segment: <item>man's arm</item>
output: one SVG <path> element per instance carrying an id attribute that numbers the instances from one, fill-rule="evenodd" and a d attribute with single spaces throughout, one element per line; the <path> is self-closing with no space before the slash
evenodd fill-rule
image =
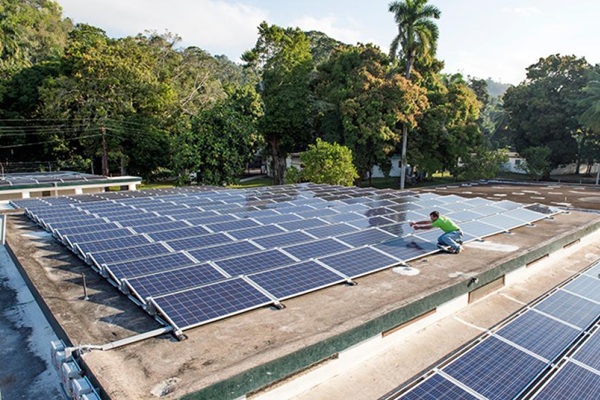
<path id="1" fill-rule="evenodd" d="M 409 222 L 409 224 L 412 228 L 416 230 L 420 229 L 425 230 L 430 229 L 434 226 L 432 226 L 432 222 L 427 220 L 423 220 L 425 221 Z"/>

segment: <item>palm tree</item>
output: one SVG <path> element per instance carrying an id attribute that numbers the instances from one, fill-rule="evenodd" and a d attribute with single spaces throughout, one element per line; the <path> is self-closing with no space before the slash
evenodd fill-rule
<path id="1" fill-rule="evenodd" d="M 580 117 L 580 122 L 587 128 L 596 133 L 600 133 L 600 80 L 591 80 L 583 90 L 586 96 L 581 103 L 586 109 Z"/>
<path id="2" fill-rule="evenodd" d="M 437 7 L 427 4 L 427 0 L 407 0 L 392 2 L 389 6 L 389 11 L 394 13 L 395 21 L 398 26 L 398 34 L 392 42 L 390 49 L 390 56 L 394 59 L 399 55 L 405 63 L 405 77 L 409 80 L 415 60 L 420 59 L 426 59 L 434 56 L 436 51 L 437 41 L 439 34 L 438 28 L 431 18 L 440 19 L 441 12 Z M 408 130 L 405 124 L 403 130 L 402 152 L 401 163 L 401 179 L 400 188 L 404 190 L 405 176 L 406 154 Z"/>

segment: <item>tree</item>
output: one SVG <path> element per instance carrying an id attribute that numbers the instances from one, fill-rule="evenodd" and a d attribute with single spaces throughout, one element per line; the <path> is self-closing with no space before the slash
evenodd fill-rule
<path id="1" fill-rule="evenodd" d="M 316 94 L 322 103 L 318 129 L 328 142 L 337 142 L 351 149 L 354 156 L 354 164 L 361 178 L 366 176 L 376 164 L 385 172 L 390 170 L 390 157 L 401 140 L 396 127 L 398 123 L 412 127 L 416 126 L 417 120 L 427 107 L 427 102 L 424 90 L 391 70 L 389 58 L 374 45 L 342 46 L 333 52 L 329 61 L 319 66 L 317 75 L 314 82 Z"/>
<path id="2" fill-rule="evenodd" d="M 462 180 L 489 179 L 496 178 L 498 174 L 502 169 L 502 165 L 508 161 L 508 152 L 506 149 L 492 150 L 482 145 L 479 149 L 474 149 L 474 152 L 469 154 L 462 160 L 462 164 L 458 169 L 457 177 Z"/>
<path id="3" fill-rule="evenodd" d="M 427 5 L 427 0 L 406 0 L 405 2 L 401 1 L 392 2 L 389 6 L 389 11 L 394 13 L 395 21 L 398 26 L 398 34 L 392 42 L 390 49 L 390 56 L 394 59 L 398 53 L 403 60 L 405 67 L 405 75 L 406 79 L 410 79 L 412 68 L 417 59 L 424 59 L 433 58 L 436 52 L 437 41 L 439 34 L 438 27 L 430 18 L 440 19 L 441 11 L 436 7 L 432 5 Z M 400 188 L 404 190 L 408 130 L 408 126 L 405 123 L 402 128 L 401 181 Z"/>
<path id="4" fill-rule="evenodd" d="M 352 151 L 346 147 L 335 143 L 332 144 L 317 138 L 315 145 L 309 145 L 309 149 L 301 153 L 301 160 L 303 167 L 301 174 L 303 180 L 319 184 L 327 184 L 334 185 L 351 186 L 358 177 L 358 174 L 353 164 L 352 157 Z"/>
<path id="5" fill-rule="evenodd" d="M 522 150 L 520 154 L 526 159 L 526 162 L 519 165 L 516 167 L 527 173 L 530 177 L 536 181 L 545 176 L 550 172 L 550 163 L 549 158 L 552 151 L 549 147 L 543 146 L 535 146 Z"/>
<path id="6" fill-rule="evenodd" d="M 309 143 L 310 129 L 308 122 L 310 114 L 309 89 L 309 77 L 313 66 L 309 42 L 305 34 L 298 29 L 284 28 L 262 22 L 259 27 L 259 37 L 254 48 L 244 53 L 242 58 L 246 63 L 246 67 L 255 72 L 259 82 L 257 87 L 264 103 L 264 115 L 259 122 L 259 128 L 268 145 L 267 152 L 271 157 L 275 185 L 279 185 L 284 183 L 287 155 L 296 148 L 298 143 Z"/>
<path id="7" fill-rule="evenodd" d="M 585 111 L 580 115 L 579 119 L 582 124 L 589 129 L 598 134 L 600 134 L 600 74 L 595 74 L 583 89 L 584 97 L 580 102 Z"/>
<path id="8" fill-rule="evenodd" d="M 262 143 L 256 129 L 257 120 L 260 115 L 259 99 L 253 88 L 245 87 L 237 90 L 226 99 L 218 102 L 214 107 L 200 112 L 192 121 L 191 129 L 179 135 L 176 146 L 175 156 L 175 164 L 184 181 L 188 171 L 195 171 L 197 181 L 204 184 L 219 185 L 235 183 L 243 172 L 248 162 L 252 160 L 257 149 Z"/>
<path id="9" fill-rule="evenodd" d="M 572 56 L 562 56 L 557 54 L 541 59 L 535 64 L 527 68 L 527 79 L 518 86 L 509 88 L 504 96 L 504 108 L 508 116 L 508 126 L 514 133 L 514 147 L 520 154 L 525 149 L 543 144 L 552 150 L 549 159 L 552 167 L 573 162 L 579 163 L 579 156 L 576 136 L 582 128 L 578 118 L 583 112 L 580 100 L 583 94 L 582 89 L 587 83 L 587 71 L 591 68 L 585 59 Z"/>

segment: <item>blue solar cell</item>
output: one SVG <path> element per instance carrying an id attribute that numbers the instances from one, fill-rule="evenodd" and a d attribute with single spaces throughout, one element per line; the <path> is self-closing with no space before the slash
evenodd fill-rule
<path id="1" fill-rule="evenodd" d="M 285 231 L 281 228 L 275 225 L 266 225 L 237 230 L 229 231 L 228 234 L 237 239 L 240 240 L 244 239 L 257 238 L 265 236 L 284 233 Z"/>
<path id="2" fill-rule="evenodd" d="M 600 263 L 597 264 L 591 268 L 585 271 L 585 275 L 600 279 Z"/>
<path id="3" fill-rule="evenodd" d="M 165 241 L 166 244 L 171 248 L 175 250 L 184 250 L 197 249 L 202 247 L 215 245 L 234 241 L 228 236 L 222 233 L 215 233 L 213 234 L 206 234 Z"/>
<path id="4" fill-rule="evenodd" d="M 472 349 L 443 368 L 444 372 L 489 399 L 496 400 L 514 399 L 544 368 L 546 364 L 538 359 L 512 346 L 493 337 L 491 337 L 476 346 Z"/>
<path id="5" fill-rule="evenodd" d="M 584 299 L 560 290 L 538 304 L 534 308 L 553 316 L 561 320 L 572 324 L 582 329 L 584 329 L 600 315 L 600 304 Z"/>
<path id="6" fill-rule="evenodd" d="M 565 290 L 572 292 L 588 299 L 590 299 L 600 303 L 600 279 L 592 277 L 588 275 L 583 274 L 566 285 L 564 287 Z"/>
<path id="7" fill-rule="evenodd" d="M 295 264 L 281 268 L 266 271 L 247 276 L 252 280 L 278 299 L 283 299 L 319 289 L 338 283 L 343 282 L 344 278 L 312 261 L 308 261 L 303 263 Z"/>
<path id="8" fill-rule="evenodd" d="M 547 317 L 534 311 L 528 311 L 498 331 L 497 334 L 549 360 L 553 360 L 558 355 L 576 339 L 581 331 L 553 319 Z"/>
<path id="9" fill-rule="evenodd" d="M 588 339 L 577 351 L 573 357 L 574 359 L 599 371 L 600 371 L 600 330 L 596 330 Z"/>
<path id="10" fill-rule="evenodd" d="M 150 233 L 147 235 L 156 241 L 162 241 L 171 240 L 194 236 L 197 236 L 205 234 L 209 234 L 209 231 L 200 226 L 194 226 L 192 227 L 188 226 L 185 228 L 176 229 L 172 230 L 168 230 Z"/>
<path id="11" fill-rule="evenodd" d="M 436 245 L 414 236 L 408 236 L 403 238 L 398 238 L 375 245 L 375 248 L 404 261 L 408 261 L 425 255 L 439 250 Z"/>
<path id="12" fill-rule="evenodd" d="M 329 225 L 328 223 L 322 220 L 315 218 L 310 219 L 288 222 L 277 224 L 280 226 L 289 231 L 293 230 L 306 229 L 316 227 Z"/>
<path id="13" fill-rule="evenodd" d="M 119 221 L 119 225 L 130 227 L 138 227 L 144 225 L 148 225 L 162 223 L 168 223 L 174 220 L 170 218 L 165 216 L 155 216 L 153 217 L 148 217 L 137 219 L 123 221 Z"/>
<path id="14" fill-rule="evenodd" d="M 341 224 L 336 224 L 320 227 L 306 229 L 305 232 L 311 235 L 321 238 L 336 236 L 351 232 L 356 232 L 358 229 L 354 227 L 347 224 L 339 223 Z"/>
<path id="15" fill-rule="evenodd" d="M 301 260 L 306 260 L 347 250 L 349 249 L 349 247 L 333 239 L 325 239 L 299 244 L 292 246 L 284 247 L 281 249 Z"/>
<path id="16" fill-rule="evenodd" d="M 492 204 L 488 205 L 478 206 L 471 209 L 473 211 L 481 214 L 485 216 L 487 216 L 501 213 L 506 212 L 506 210 L 500 207 L 498 207 L 494 206 L 492 201 Z M 464 201 L 467 202 L 469 201 Z"/>
<path id="17" fill-rule="evenodd" d="M 141 301 L 145 302 L 148 297 L 154 297 L 207 284 L 221 280 L 226 278 L 220 272 L 207 263 L 202 264 L 197 264 L 173 270 L 166 271 L 135 278 L 127 279 L 127 284 Z"/>
<path id="18" fill-rule="evenodd" d="M 468 221 L 459 225 L 464 234 L 468 234 L 472 237 L 481 237 L 481 238 L 493 235 L 499 233 L 503 231 L 503 229 L 478 221 Z"/>
<path id="19" fill-rule="evenodd" d="M 132 235 L 109 239 L 86 242 L 79 242 L 76 246 L 81 255 L 92 252 L 96 252 L 114 249 L 120 249 L 150 243 L 149 239 L 143 235 Z"/>
<path id="20" fill-rule="evenodd" d="M 215 263 L 225 271 L 232 276 L 252 273 L 264 270 L 287 265 L 297 261 L 276 250 L 263 251 L 263 252 L 216 261 Z"/>
<path id="21" fill-rule="evenodd" d="M 445 399 L 450 400 L 460 399 L 469 400 L 477 400 L 477 397 L 475 397 L 438 374 L 434 374 L 429 378 L 407 392 L 398 397 L 393 397 L 394 400 L 441 400 Z"/>
<path id="22" fill-rule="evenodd" d="M 91 253 L 90 256 L 96 266 L 100 268 L 104 264 L 119 262 L 140 258 L 149 257 L 156 255 L 169 253 L 172 252 L 161 243 L 150 243 L 144 245 L 113 250 Z"/>
<path id="23" fill-rule="evenodd" d="M 184 220 L 195 226 L 210 224 L 219 222 L 234 221 L 238 220 L 232 215 L 213 215 L 212 212 L 204 212 L 202 217 L 187 218 Z"/>
<path id="24" fill-rule="evenodd" d="M 505 230 L 509 230 L 527 224 L 521 220 L 516 219 L 504 214 L 497 214 L 495 215 L 488 216 L 479 219 L 479 222 L 486 223 L 500 228 Z"/>
<path id="25" fill-rule="evenodd" d="M 342 253 L 322 258 L 319 260 L 327 265 L 335 269 L 345 275 L 351 278 L 357 277 L 389 267 L 398 264 L 398 261 L 377 251 L 370 248 L 358 248 Z"/>
<path id="26" fill-rule="evenodd" d="M 379 229 L 374 228 L 370 229 L 361 231 L 344 235 L 338 237 L 338 239 L 354 247 L 359 247 L 359 246 L 375 244 L 388 240 L 395 238 L 395 235 Z"/>
<path id="27" fill-rule="evenodd" d="M 292 221 L 297 221 L 302 219 L 302 218 L 296 215 L 292 214 L 278 214 L 280 215 L 276 215 L 268 217 L 256 217 L 255 219 L 259 222 L 266 225 L 269 224 L 279 224 Z"/>
<path id="28" fill-rule="evenodd" d="M 247 228 L 261 226 L 257 223 L 249 219 L 243 219 L 241 220 L 232 221 L 226 222 L 222 222 L 204 225 L 204 227 L 209 229 L 214 232 L 219 232 Z"/>
<path id="29" fill-rule="evenodd" d="M 307 219 L 317 217 L 323 217 L 335 215 L 339 215 L 339 213 L 333 209 L 329 208 L 326 208 L 322 209 L 314 209 L 310 211 L 297 212 L 296 214 L 303 218 Z"/>
<path id="30" fill-rule="evenodd" d="M 193 264 L 195 262 L 182 252 L 175 252 L 162 255 L 138 259 L 122 262 L 109 263 L 106 268 L 110 275 L 117 281 L 119 281 L 124 278 L 130 278 L 142 275 L 146 275 Z"/>
<path id="31" fill-rule="evenodd" d="M 347 224 L 355 227 L 361 229 L 366 229 L 374 227 L 381 227 L 396 224 L 396 222 L 392 220 L 382 216 L 375 216 L 377 217 L 372 217 L 348 222 Z"/>
<path id="32" fill-rule="evenodd" d="M 133 230 L 138 233 L 151 233 L 179 229 L 190 227 L 190 225 L 182 221 L 172 221 L 170 222 L 147 225 L 136 226 Z"/>
<path id="33" fill-rule="evenodd" d="M 122 227 L 112 222 L 104 222 L 100 221 L 99 223 L 93 225 L 89 225 L 72 227 L 61 228 L 58 233 L 61 237 L 72 234 L 89 233 L 107 230 L 112 230 L 117 229 Z"/>
<path id="34" fill-rule="evenodd" d="M 176 327 L 183 329 L 195 326 L 269 304 L 273 301 L 240 277 L 173 294 L 155 298 L 154 302 L 168 317 Z"/>
<path id="35" fill-rule="evenodd" d="M 447 216 L 456 222 L 463 222 L 473 220 L 477 220 L 482 217 L 482 215 L 478 213 L 469 210 L 465 210 L 463 211 L 457 211 L 450 213 L 447 214 Z"/>
<path id="36" fill-rule="evenodd" d="M 344 222 L 347 222 L 359 220 L 366 218 L 364 216 L 353 212 L 347 212 L 349 213 L 344 213 L 327 216 L 323 216 L 319 218 L 332 224 Z"/>
<path id="37" fill-rule="evenodd" d="M 534 222 L 549 217 L 545 214 L 533 211 L 523 208 L 517 208 L 519 209 L 514 209 L 502 212 L 502 214 L 508 216 L 527 222 Z"/>
<path id="38" fill-rule="evenodd" d="M 211 260 L 215 260 L 232 257 L 241 254 L 245 254 L 254 253 L 261 250 L 258 247 L 247 241 L 240 241 L 238 242 L 234 242 L 222 244 L 214 246 L 200 248 L 188 251 L 188 253 L 198 261 L 203 262 Z"/>
<path id="39" fill-rule="evenodd" d="M 71 246 L 76 243 L 83 242 L 87 242 L 97 240 L 102 240 L 121 237 L 132 235 L 131 229 L 123 228 L 115 228 L 115 229 L 89 233 L 75 234 L 65 236 L 63 239 L 69 242 Z"/>
<path id="40" fill-rule="evenodd" d="M 314 237 L 310 236 L 303 232 L 299 231 L 291 231 L 285 233 L 254 239 L 251 240 L 258 244 L 266 249 L 268 249 L 305 242 L 311 241 L 315 239 Z"/>
<path id="41" fill-rule="evenodd" d="M 594 373 L 586 369 L 572 363 L 567 363 L 549 382 L 546 386 L 541 389 L 536 397 L 538 399 L 566 399 L 589 400 L 597 400 L 600 392 L 600 375 Z"/>

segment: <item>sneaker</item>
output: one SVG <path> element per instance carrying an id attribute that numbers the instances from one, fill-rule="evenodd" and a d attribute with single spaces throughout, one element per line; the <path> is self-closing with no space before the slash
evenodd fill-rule
<path id="1" fill-rule="evenodd" d="M 462 247 L 458 247 L 457 249 L 453 249 L 452 252 L 454 254 L 458 254 L 462 251 Z"/>

